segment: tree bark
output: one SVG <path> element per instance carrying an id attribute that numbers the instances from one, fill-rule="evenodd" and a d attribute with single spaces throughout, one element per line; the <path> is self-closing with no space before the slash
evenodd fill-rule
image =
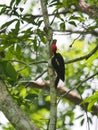
<path id="1" fill-rule="evenodd" d="M 57 96 L 56 89 L 54 85 L 55 78 L 55 74 L 52 66 L 51 63 L 52 54 L 51 47 L 53 41 L 52 34 L 53 36 L 53 32 L 52 30 L 49 22 L 49 18 L 46 4 L 46 0 L 39 0 L 41 1 L 41 5 L 43 16 L 45 27 L 44 29 L 46 33 L 46 36 L 48 44 L 48 58 L 49 60 L 48 65 L 48 69 L 50 84 L 50 113 L 49 128 L 47 129 L 52 130 L 56 130 L 56 126 L 57 112 Z"/>
<path id="2" fill-rule="evenodd" d="M 16 130 L 40 130 L 36 125 L 32 123 L 29 119 L 19 107 L 15 101 L 13 99 L 9 93 L 5 84 L 1 81 L 0 82 L 0 110 L 4 113 L 8 120 L 9 120 Z"/>

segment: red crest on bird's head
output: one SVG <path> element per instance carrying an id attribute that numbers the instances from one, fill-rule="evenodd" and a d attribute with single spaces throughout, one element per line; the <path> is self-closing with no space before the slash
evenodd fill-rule
<path id="1" fill-rule="evenodd" d="M 57 40 L 55 39 L 54 38 L 52 45 L 52 51 L 55 52 L 56 52 L 57 48 L 56 44 Z"/>

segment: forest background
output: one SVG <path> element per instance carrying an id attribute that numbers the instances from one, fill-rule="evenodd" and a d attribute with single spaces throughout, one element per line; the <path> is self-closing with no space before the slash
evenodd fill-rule
<path id="1" fill-rule="evenodd" d="M 3 130 L 20 130 L 24 129 L 29 130 L 46 130 L 47 128 L 50 130 L 63 130 L 82 129 L 87 130 L 93 129 L 97 130 L 97 114 L 98 108 L 97 104 L 98 96 L 97 88 L 98 78 L 98 42 L 97 38 L 98 32 L 98 2 L 95 0 L 89 1 L 91 0 L 72 0 L 74 1 L 68 0 L 31 0 L 33 1 L 25 0 L 16 0 L 4 1 L 0 3 L 0 71 L 0 110 L 6 117 L 9 121 L 8 126 L 1 125 Z M 58 52 L 62 53 L 65 63 L 65 82 L 58 85 L 57 91 L 54 87 L 55 74 L 50 62 L 52 57 L 51 46 L 52 41 L 55 37 L 57 40 Z"/>

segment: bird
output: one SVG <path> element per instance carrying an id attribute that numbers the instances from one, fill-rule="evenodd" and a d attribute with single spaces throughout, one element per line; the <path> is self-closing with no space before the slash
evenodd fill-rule
<path id="1" fill-rule="evenodd" d="M 65 67 L 64 60 L 61 54 L 56 52 L 57 51 L 57 47 L 56 44 L 57 40 L 55 38 L 52 43 L 52 47 L 51 47 L 53 54 L 51 61 L 53 67 L 57 75 L 56 79 L 55 80 L 55 88 L 57 88 L 58 83 L 60 79 L 64 82 L 65 78 Z"/>

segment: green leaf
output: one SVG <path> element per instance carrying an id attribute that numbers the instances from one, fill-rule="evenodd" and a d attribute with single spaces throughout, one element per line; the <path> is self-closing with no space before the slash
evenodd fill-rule
<path id="1" fill-rule="evenodd" d="M 18 20 L 15 27 L 15 32 L 18 34 L 20 26 L 20 21 Z"/>
<path id="2" fill-rule="evenodd" d="M 97 26 L 91 26 L 87 28 L 89 29 L 87 30 L 91 30 L 91 31 L 97 28 Z"/>
<path id="3" fill-rule="evenodd" d="M 57 19 L 58 18 L 63 22 L 64 22 L 64 18 L 63 18 L 59 15 L 57 15 Z"/>
<path id="4" fill-rule="evenodd" d="M 32 101 L 32 99 L 37 98 L 38 98 L 38 95 L 36 94 L 29 94 L 26 96 L 26 100 L 27 99 Z"/>
<path id="5" fill-rule="evenodd" d="M 81 22 L 85 21 L 84 20 L 84 18 L 76 16 L 71 16 L 69 20 L 77 20 Z"/>
<path id="6" fill-rule="evenodd" d="M 34 51 L 37 51 L 38 48 L 37 43 L 37 38 L 36 35 L 33 41 L 33 45 Z"/>
<path id="7" fill-rule="evenodd" d="M 12 6 L 15 1 L 16 0 L 11 0 L 10 5 L 11 8 Z"/>
<path id="8" fill-rule="evenodd" d="M 60 24 L 60 29 L 61 31 L 65 31 L 65 23 L 64 22 Z"/>
<path id="9" fill-rule="evenodd" d="M 81 115 L 80 115 L 77 117 L 75 118 L 78 119 L 84 116 L 82 113 Z"/>
<path id="10" fill-rule="evenodd" d="M 49 5 L 49 7 L 51 7 L 55 5 L 62 5 L 62 2 L 60 2 L 57 0 L 52 0 Z"/>
<path id="11" fill-rule="evenodd" d="M 83 125 L 85 120 L 83 118 L 81 121 L 81 127 Z"/>
<path id="12" fill-rule="evenodd" d="M 20 0 L 16 0 L 16 5 L 18 5 L 21 1 Z"/>
<path id="13" fill-rule="evenodd" d="M 39 22 L 38 20 L 38 26 L 40 27 L 43 21 L 44 20 L 40 20 Z"/>
<path id="14" fill-rule="evenodd" d="M 6 10 L 6 5 L 0 5 L 0 7 L 3 7 L 0 12 L 0 15 L 4 13 Z"/>
<path id="15" fill-rule="evenodd" d="M 10 62 L 6 62 L 6 66 L 5 71 L 7 77 L 9 77 L 12 81 L 16 81 L 17 77 L 17 72 L 16 71 Z"/>
<path id="16" fill-rule="evenodd" d="M 0 78 L 4 79 L 2 80 L 9 79 L 11 81 L 16 81 L 17 77 L 17 73 L 15 69 L 14 68 L 11 63 L 5 60 L 0 60 Z"/>
<path id="17" fill-rule="evenodd" d="M 98 91 L 96 91 L 93 95 L 89 97 L 84 100 L 83 101 L 81 104 L 89 103 L 88 105 L 88 109 L 87 107 L 88 111 L 93 111 L 91 110 L 93 106 L 98 100 Z"/>
<path id="18" fill-rule="evenodd" d="M 17 44 L 16 43 L 16 47 L 15 54 L 18 59 L 21 59 L 22 53 L 21 46 Z"/>
<path id="19" fill-rule="evenodd" d="M 26 93 L 26 88 L 22 88 L 19 95 L 24 98 L 25 98 L 27 94 L 26 95 L 27 91 Z"/>
<path id="20" fill-rule="evenodd" d="M 12 20 L 8 22 L 7 22 L 1 26 L 1 30 L 2 29 L 9 26 L 11 24 L 17 20 L 18 19 L 14 19 Z"/>
<path id="21" fill-rule="evenodd" d="M 93 106 L 96 101 L 96 99 L 94 100 L 93 101 L 89 103 L 88 108 L 87 106 L 88 111 L 93 111 L 91 110 Z M 98 99 L 97 98 L 97 100 L 98 100 Z"/>
<path id="22" fill-rule="evenodd" d="M 68 23 L 77 27 L 76 23 L 73 21 L 71 21 Z"/>
<path id="23" fill-rule="evenodd" d="M 23 12 L 24 8 L 20 8 L 20 11 Z"/>
<path id="24" fill-rule="evenodd" d="M 27 18 L 25 15 L 23 18 L 23 20 L 29 23 L 31 23 L 35 25 L 37 25 L 35 21 L 34 20 L 34 19 Z"/>
<path id="25" fill-rule="evenodd" d="M 5 67 L 4 63 L 0 62 L 0 77 L 1 79 L 5 79 L 6 78 L 5 71 Z"/>

